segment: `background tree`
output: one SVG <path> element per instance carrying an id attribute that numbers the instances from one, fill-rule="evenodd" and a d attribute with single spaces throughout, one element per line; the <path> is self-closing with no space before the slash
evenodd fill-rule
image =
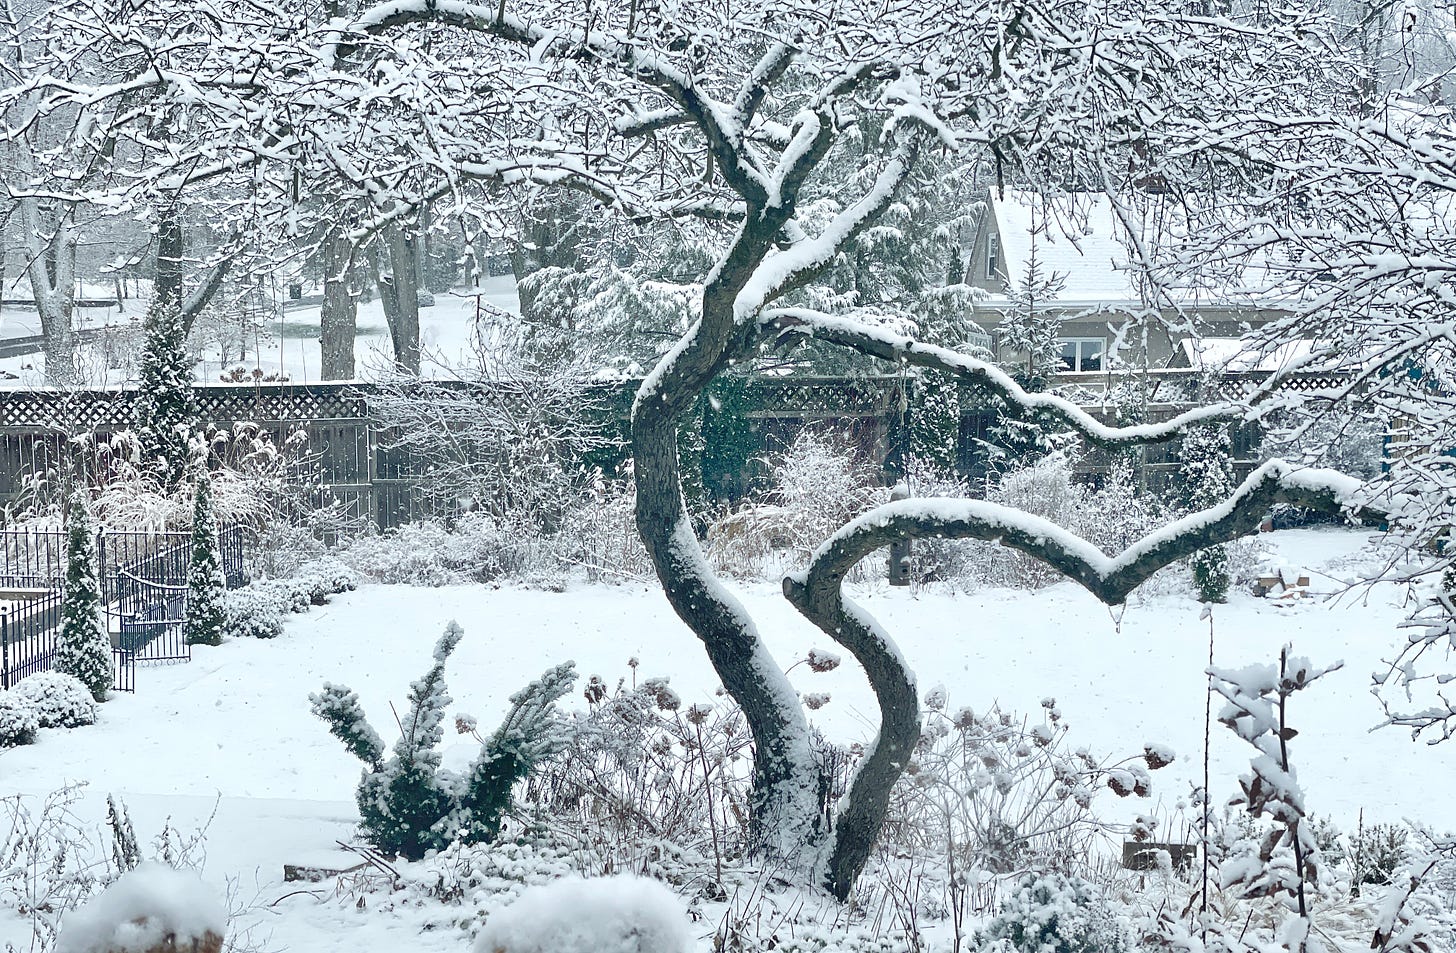
<path id="1" fill-rule="evenodd" d="M 84 493 L 78 489 L 72 491 L 67 508 L 67 569 L 62 601 L 60 633 L 55 665 L 58 671 L 75 677 L 83 683 L 97 701 L 104 701 L 113 684 L 112 647 L 103 614 L 103 607 L 96 566 L 95 535 Z"/>

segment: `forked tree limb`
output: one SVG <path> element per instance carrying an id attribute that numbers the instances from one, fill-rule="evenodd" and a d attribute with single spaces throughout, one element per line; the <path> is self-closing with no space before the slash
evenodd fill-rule
<path id="1" fill-rule="evenodd" d="M 881 727 L 840 805 L 823 876 L 825 887 L 844 898 L 865 865 L 888 806 L 890 794 L 919 738 L 920 724 L 914 675 L 893 642 L 870 615 L 842 592 L 846 574 L 866 555 L 895 541 L 930 538 L 979 539 L 1010 547 L 1047 564 L 1082 585 L 1106 605 L 1121 605 L 1133 589 L 1163 568 L 1206 547 L 1234 540 L 1253 532 L 1273 504 L 1284 503 L 1329 513 L 1389 518 L 1399 511 L 1399 502 L 1369 498 L 1362 482 L 1330 470 L 1304 469 L 1276 459 L 1257 468 L 1222 504 L 1179 519 L 1110 558 L 1090 543 L 1047 520 L 998 504 L 975 500 L 932 499 L 895 501 L 874 509 L 846 525 L 819 548 L 806 571 L 783 579 L 784 595 L 816 626 L 853 654 L 867 674 L 881 709 Z"/>

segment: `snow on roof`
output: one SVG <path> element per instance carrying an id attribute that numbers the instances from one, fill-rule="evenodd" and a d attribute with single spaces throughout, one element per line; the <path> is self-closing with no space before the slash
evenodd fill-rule
<path id="1" fill-rule="evenodd" d="M 1003 268 L 1013 286 L 1024 279 L 1034 253 L 1043 277 L 1062 276 L 1066 282 L 1057 297 L 1060 302 L 1096 303 L 1134 301 L 1138 297 L 1127 265 L 1129 254 L 1119 237 L 1111 203 L 1103 196 L 1075 196 L 1073 201 L 1053 203 L 1033 193 L 1009 191 L 1003 194 L 992 190 L 991 207 L 1000 236 Z"/>
<path id="2" fill-rule="evenodd" d="M 1025 279 L 1034 252 L 1043 279 L 1055 274 L 1065 281 L 1056 297 L 1045 302 L 1050 307 L 1142 306 L 1144 299 L 1138 288 L 1138 272 L 1131 266 L 1135 246 L 1128 229 L 1137 231 L 1137 241 L 1154 249 L 1179 229 L 1183 218 L 1177 208 L 1160 204 L 1156 196 L 1138 196 L 1128 200 L 1121 214 L 1106 195 L 1098 193 L 1076 193 L 1050 198 L 1032 192 L 991 190 L 990 209 L 999 233 L 1002 268 L 1013 287 Z M 1195 283 L 1184 287 L 1160 289 L 1163 297 L 1170 293 L 1185 304 L 1233 308 L 1271 305 L 1267 280 L 1253 284 L 1213 287 Z M 985 301 L 993 307 L 1007 302 L 1004 294 L 991 294 Z M 1263 269 L 1255 263 L 1250 267 L 1262 275 Z"/>

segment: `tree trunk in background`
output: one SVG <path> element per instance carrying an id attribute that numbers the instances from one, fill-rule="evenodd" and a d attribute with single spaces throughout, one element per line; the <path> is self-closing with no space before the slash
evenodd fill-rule
<path id="1" fill-rule="evenodd" d="M 418 376 L 421 368 L 417 272 L 414 242 L 397 226 L 391 225 L 383 230 L 382 236 L 389 274 L 376 265 L 376 278 L 393 346 L 395 365 L 401 373 Z"/>
<path id="2" fill-rule="evenodd" d="M 351 291 L 354 275 L 352 244 L 341 229 L 327 236 L 320 246 L 324 278 L 320 333 L 321 355 L 321 379 L 326 380 L 349 380 L 355 378 L 355 347 L 357 302 Z"/>
<path id="3" fill-rule="evenodd" d="M 182 275 L 184 244 L 181 221 L 175 206 L 166 206 L 160 213 L 157 232 L 157 252 L 154 283 L 154 294 L 156 302 L 167 300 L 181 307 L 183 279 Z"/>

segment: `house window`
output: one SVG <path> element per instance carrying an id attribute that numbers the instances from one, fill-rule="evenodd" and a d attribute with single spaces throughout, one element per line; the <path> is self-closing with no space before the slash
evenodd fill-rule
<path id="1" fill-rule="evenodd" d="M 985 278 L 991 279 L 996 277 L 999 265 L 999 237 L 995 234 L 990 234 L 987 238 L 986 269 Z"/>
<path id="2" fill-rule="evenodd" d="M 1059 342 L 1061 349 L 1059 369 L 1064 372 L 1090 372 L 1104 370 L 1105 339 L 1101 338 L 1061 338 Z"/>

